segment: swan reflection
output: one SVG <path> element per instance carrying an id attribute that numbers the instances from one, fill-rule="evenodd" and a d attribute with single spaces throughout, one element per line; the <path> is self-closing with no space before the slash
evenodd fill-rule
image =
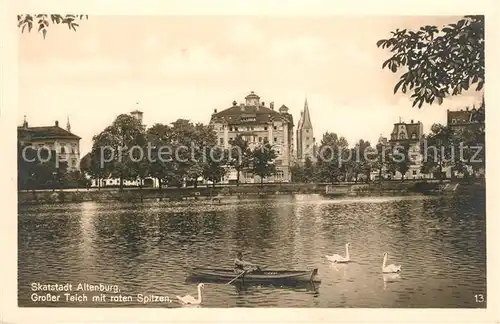
<path id="1" fill-rule="evenodd" d="M 341 273 L 345 276 L 347 271 L 348 265 L 345 263 L 331 263 L 329 267 L 333 270 L 339 272 L 343 272 Z"/>
<path id="2" fill-rule="evenodd" d="M 388 282 L 389 283 L 398 282 L 400 279 L 400 274 L 398 273 L 385 273 L 383 274 L 384 290 L 386 290 Z"/>

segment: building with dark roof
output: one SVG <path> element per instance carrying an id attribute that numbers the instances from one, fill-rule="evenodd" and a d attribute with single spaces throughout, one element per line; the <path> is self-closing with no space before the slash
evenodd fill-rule
<path id="1" fill-rule="evenodd" d="M 313 132 L 313 128 L 309 111 L 307 99 L 306 97 L 303 111 L 301 111 L 301 115 L 297 127 L 296 136 L 297 146 L 296 144 L 297 160 L 300 164 L 304 163 L 307 157 L 314 161 L 315 159 L 315 140 Z"/>
<path id="2" fill-rule="evenodd" d="M 71 126 L 68 118 L 67 122 L 66 129 L 61 128 L 56 120 L 53 126 L 45 126 L 29 127 L 26 116 L 23 125 L 17 128 L 17 134 L 19 142 L 23 145 L 33 146 L 35 148 L 49 148 L 57 153 L 60 161 L 66 161 L 68 165 L 68 170 L 71 171 L 80 169 L 80 153 L 79 142 L 81 138 L 71 132 Z"/>
<path id="3" fill-rule="evenodd" d="M 269 177 L 264 180 L 266 182 L 287 182 L 291 181 L 291 177 L 290 168 L 292 160 L 293 144 L 293 116 L 288 112 L 290 110 L 284 105 L 275 111 L 274 102 L 270 102 L 268 107 L 265 103 L 260 101 L 260 97 L 252 91 L 250 94 L 245 97 L 245 102 L 239 104 L 234 100 L 231 106 L 221 111 L 214 110 L 210 120 L 210 123 L 214 128 L 218 136 L 218 144 L 225 148 L 229 148 L 229 142 L 240 134 L 252 147 L 269 142 L 274 148 L 278 156 L 275 162 L 277 168 L 277 172 L 273 177 Z M 259 176 L 255 176 L 250 172 L 242 172 L 240 179 L 240 183 L 247 183 L 260 182 Z M 236 172 L 232 169 L 222 182 L 229 182 L 236 181 Z"/>
<path id="4" fill-rule="evenodd" d="M 447 110 L 447 126 L 454 130 L 463 129 L 467 128 L 470 129 L 484 129 L 485 123 L 485 109 L 484 98 L 480 106 L 477 108 L 473 106 L 473 108 L 466 107 L 466 110 L 462 109 L 454 111 Z"/>

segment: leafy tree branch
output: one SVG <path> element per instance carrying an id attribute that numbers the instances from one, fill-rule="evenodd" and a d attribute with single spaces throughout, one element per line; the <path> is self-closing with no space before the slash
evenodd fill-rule
<path id="1" fill-rule="evenodd" d="M 30 33 L 34 28 L 40 33 L 42 33 L 44 39 L 45 39 L 49 26 L 54 25 L 64 24 L 68 26 L 68 29 L 75 31 L 77 27 L 79 27 L 78 21 L 84 20 L 88 19 L 88 15 L 82 15 L 68 14 L 64 15 L 56 14 L 21 14 L 17 16 L 18 24 L 18 28 L 22 28 L 21 29 L 22 34 L 26 30 Z"/>
<path id="2" fill-rule="evenodd" d="M 382 64 L 382 69 L 389 68 L 394 74 L 402 69 L 403 73 L 394 88 L 395 95 L 399 90 L 403 93 L 412 92 L 413 105 L 421 108 L 424 103 L 432 104 L 436 100 L 440 105 L 445 97 L 458 95 L 474 86 L 476 91 L 480 91 L 484 86 L 485 81 L 484 64 L 484 16 L 478 15 L 474 16 L 466 16 L 455 23 L 447 25 L 440 29 L 436 26 L 423 26 L 417 32 L 405 29 L 391 32 L 391 38 L 379 40 L 376 44 L 379 48 L 391 50 L 392 56 Z"/>

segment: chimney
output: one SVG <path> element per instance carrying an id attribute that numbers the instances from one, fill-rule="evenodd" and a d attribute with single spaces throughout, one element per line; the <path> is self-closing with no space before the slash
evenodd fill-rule
<path id="1" fill-rule="evenodd" d="M 469 107 L 466 107 L 466 111 L 469 111 Z"/>
<path id="2" fill-rule="evenodd" d="M 235 102 L 234 100 L 232 103 L 233 106 L 236 106 L 237 104 L 236 100 Z"/>
<path id="3" fill-rule="evenodd" d="M 265 107 L 265 102 L 263 101 L 261 105 L 264 107 Z"/>
<path id="4" fill-rule="evenodd" d="M 217 113 L 217 109 L 214 109 L 214 113 Z"/>
<path id="5" fill-rule="evenodd" d="M 415 123 L 414 122 L 413 118 L 412 120 L 411 118 L 411 124 Z"/>
<path id="6" fill-rule="evenodd" d="M 240 106 L 241 111 L 244 111 L 245 109 L 245 104 L 243 103 L 241 103 Z"/>
<path id="7" fill-rule="evenodd" d="M 55 124 L 56 125 L 54 126 L 59 127 L 59 123 L 56 119 Z"/>
<path id="8" fill-rule="evenodd" d="M 270 105 L 270 107 L 273 111 L 274 109 L 274 102 L 271 102 Z"/>

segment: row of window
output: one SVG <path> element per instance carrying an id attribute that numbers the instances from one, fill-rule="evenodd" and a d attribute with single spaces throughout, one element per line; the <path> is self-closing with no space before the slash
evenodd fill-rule
<path id="1" fill-rule="evenodd" d="M 469 121 L 463 120 L 452 119 L 452 124 L 457 124 L 459 122 L 466 123 L 470 123 Z M 471 121 L 474 123 L 478 123 L 478 121 L 476 120 Z"/>
<path id="2" fill-rule="evenodd" d="M 63 143 L 59 143 L 58 145 L 60 148 L 60 152 L 58 152 L 63 154 L 67 153 L 72 153 L 73 154 L 78 153 L 78 151 L 75 143 L 70 146 L 68 145 L 66 145 Z M 55 144 L 53 143 L 48 143 L 50 144 L 44 143 L 39 143 L 36 145 L 41 148 L 45 146 L 51 146 Z M 67 152 L 66 153 L 66 148 L 68 148 L 68 146 L 69 146 L 70 150 Z"/>
<path id="3" fill-rule="evenodd" d="M 256 127 L 252 126 L 241 127 L 235 126 L 229 126 L 229 131 L 239 131 L 245 129 L 248 131 L 254 131 Z M 268 126 L 264 126 L 263 129 L 265 131 L 269 130 L 268 129 Z M 274 131 L 275 130 L 278 130 L 278 126 L 273 126 Z M 222 131 L 223 131 L 224 127 L 220 127 L 219 130 Z M 258 130 L 261 128 L 259 127 L 256 129 Z"/>
<path id="4" fill-rule="evenodd" d="M 268 137 L 266 136 L 264 137 L 258 137 L 258 142 L 261 143 L 268 141 Z M 246 140 L 251 142 L 255 142 L 255 138 L 246 138 Z M 224 138 L 221 137 L 219 140 L 221 145 L 225 144 L 224 143 Z M 278 143 L 278 138 L 276 137 L 273 138 L 274 142 L 274 143 Z M 231 141 L 235 138 L 231 137 L 230 136 L 229 141 Z"/>
<path id="5" fill-rule="evenodd" d="M 399 135 L 399 139 L 406 139 L 406 134 L 403 132 L 402 131 Z M 416 133 L 412 133 L 411 135 L 411 139 L 416 139 L 417 137 Z"/>

